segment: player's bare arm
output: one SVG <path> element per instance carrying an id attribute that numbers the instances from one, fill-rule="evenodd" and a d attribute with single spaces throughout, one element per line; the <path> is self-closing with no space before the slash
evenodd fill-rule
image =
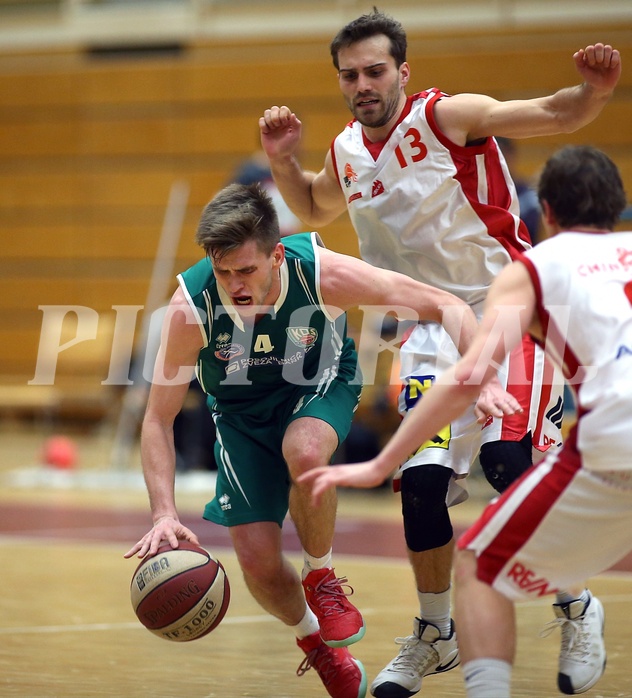
<path id="1" fill-rule="evenodd" d="M 535 313 L 536 296 L 526 267 L 520 262 L 513 262 L 502 270 L 492 285 L 485 301 L 484 311 L 479 330 L 471 345 L 456 366 L 455 379 L 457 383 L 480 386 L 486 383 L 507 354 L 520 344 L 524 335 L 540 326 Z"/>
<path id="2" fill-rule="evenodd" d="M 407 276 L 371 265 L 357 258 L 322 249 L 320 253 L 321 267 L 321 287 L 326 304 L 336 308 L 341 312 L 357 306 L 388 306 L 406 309 L 408 319 L 436 322 L 442 324 L 461 353 L 470 345 L 478 326 L 476 316 L 468 305 L 453 294 L 414 280 Z"/>
<path id="3" fill-rule="evenodd" d="M 462 356 L 472 343 L 478 329 L 476 316 L 467 304 L 451 293 L 414 280 L 407 276 L 373 266 L 354 257 L 343 255 L 325 249 L 320 251 L 321 267 L 321 287 L 325 303 L 330 306 L 333 315 L 353 307 L 375 305 L 402 309 L 401 319 L 408 319 L 441 323 Z M 501 385 L 494 374 L 488 379 L 485 388 L 491 407 L 480 420 L 490 415 L 499 416 L 520 410 L 520 405 Z"/>
<path id="4" fill-rule="evenodd" d="M 411 411 L 379 455 L 370 461 L 351 465 L 339 465 L 334 468 L 324 467 L 314 469 L 300 477 L 299 482 L 312 482 L 312 496 L 316 505 L 324 492 L 336 486 L 371 487 L 378 485 L 422 443 L 431 438 L 446 424 L 450 423 L 476 399 L 482 386 L 493 378 L 497 367 L 509 351 L 517 345 L 534 320 L 535 295 L 526 270 L 521 263 L 514 263 L 504 269 L 492 286 L 485 305 L 484 317 L 473 341 L 462 359 L 442 376 L 424 396 L 423 400 Z M 508 401 L 491 401 L 490 410 L 493 414 L 510 414 L 520 408 L 514 398 L 508 394 Z M 499 331 L 499 308 L 519 309 L 519 317 Z"/>
<path id="5" fill-rule="evenodd" d="M 316 228 L 328 224 L 344 212 L 346 205 L 335 174 L 329 152 L 327 155 L 324 168 L 318 173 L 303 170 L 297 157 L 302 135 L 302 123 L 287 106 L 274 106 L 265 111 L 259 122 L 262 146 L 268 158 L 274 180 L 285 201 L 294 214 L 308 225 Z"/>
<path id="6" fill-rule="evenodd" d="M 125 554 L 126 558 L 136 554 L 141 557 L 148 553 L 155 553 L 162 541 L 167 541 L 173 547 L 178 547 L 178 539 L 185 539 L 198 544 L 196 535 L 180 523 L 175 502 L 175 449 L 173 435 L 173 423 L 183 404 L 202 343 L 201 332 L 181 290 L 179 288 L 172 298 L 164 324 L 146 412 L 143 422 L 141 436 L 141 458 L 154 524 L 151 530 Z"/>
<path id="7" fill-rule="evenodd" d="M 610 98 L 621 74 L 621 59 L 619 51 L 609 45 L 595 44 L 576 52 L 573 57 L 577 69 L 583 80 L 582 84 L 562 89 L 549 96 L 527 100 L 513 100 L 502 102 L 485 95 L 463 93 L 439 101 L 435 107 L 435 115 L 440 128 L 452 141 L 460 145 L 489 136 L 501 136 L 511 138 L 522 138 L 574 132 L 594 120 L 602 110 Z"/>

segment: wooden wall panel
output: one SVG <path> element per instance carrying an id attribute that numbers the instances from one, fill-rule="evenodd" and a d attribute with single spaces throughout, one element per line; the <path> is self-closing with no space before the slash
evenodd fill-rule
<path id="1" fill-rule="evenodd" d="M 306 168 L 320 170 L 331 141 L 349 119 L 328 52 L 329 37 L 285 41 L 191 45 L 179 55 L 147 58 L 98 59 L 72 51 L 46 56 L 0 55 L 0 229 L 3 245 L 0 267 L 1 362 L 16 374 L 33 374 L 40 303 L 77 303 L 103 310 L 115 304 L 143 304 L 171 188 L 176 181 L 186 182 L 190 189 L 174 271 L 178 271 L 202 256 L 192 239 L 202 207 L 231 177 L 239 163 L 258 147 L 258 119 L 265 107 L 287 103 L 304 123 L 302 159 Z M 410 92 L 435 86 L 449 93 L 468 91 L 488 93 L 499 99 L 530 98 L 579 82 L 572 60 L 573 51 L 595 39 L 610 41 L 622 49 L 625 64 L 632 55 L 631 27 L 607 27 L 535 33 L 498 31 L 409 36 Z M 533 177 L 551 152 L 565 143 L 590 143 L 605 149 L 619 163 L 628 191 L 632 192 L 632 71 L 625 69 L 620 86 L 601 118 L 575 134 L 521 141 L 519 173 Z M 346 214 L 319 231 L 328 247 L 357 256 L 357 241 Z"/>

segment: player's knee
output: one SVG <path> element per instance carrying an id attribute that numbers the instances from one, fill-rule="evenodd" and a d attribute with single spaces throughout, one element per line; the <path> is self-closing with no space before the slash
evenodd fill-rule
<path id="1" fill-rule="evenodd" d="M 497 492 L 501 493 L 523 474 L 532 465 L 531 444 L 531 434 L 529 433 L 520 441 L 498 441 L 487 443 L 482 446 L 479 458 L 482 471 L 489 483 Z"/>
<path id="2" fill-rule="evenodd" d="M 476 558 L 473 552 L 467 549 L 461 550 L 457 548 L 455 551 L 453 566 L 455 584 L 461 586 L 465 585 L 472 579 L 476 577 Z"/>
<path id="3" fill-rule="evenodd" d="M 436 465 L 422 465 L 403 470 L 401 486 L 402 508 L 405 537 L 408 548 L 415 553 L 442 547 L 451 541 L 453 532 L 446 503 L 446 498 L 452 472 L 449 468 Z"/>
<path id="4" fill-rule="evenodd" d="M 322 444 L 308 440 L 298 447 L 284 448 L 283 452 L 292 480 L 295 482 L 300 475 L 316 467 L 327 465 L 331 454 L 324 452 Z"/>

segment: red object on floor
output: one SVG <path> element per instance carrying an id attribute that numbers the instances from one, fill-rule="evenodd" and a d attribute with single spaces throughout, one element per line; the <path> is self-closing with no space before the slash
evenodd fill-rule
<path id="1" fill-rule="evenodd" d="M 73 469 L 77 463 L 78 457 L 78 452 L 75 442 L 71 439 L 64 436 L 59 435 L 48 438 L 44 444 L 42 451 L 42 461 L 47 465 L 61 469 Z"/>

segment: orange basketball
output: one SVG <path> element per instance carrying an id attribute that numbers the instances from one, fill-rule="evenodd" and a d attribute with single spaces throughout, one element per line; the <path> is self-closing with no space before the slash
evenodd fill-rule
<path id="1" fill-rule="evenodd" d="M 135 570 L 131 583 L 131 598 L 132 606 L 140 622 L 153 633 L 165 639 L 178 642 L 191 641 L 205 636 L 217 627 L 224 617 L 230 602 L 230 589 L 229 582 L 222 564 L 204 549 L 185 541 L 180 541 L 177 550 L 166 544 L 162 545 L 155 555 L 143 559 Z"/>

